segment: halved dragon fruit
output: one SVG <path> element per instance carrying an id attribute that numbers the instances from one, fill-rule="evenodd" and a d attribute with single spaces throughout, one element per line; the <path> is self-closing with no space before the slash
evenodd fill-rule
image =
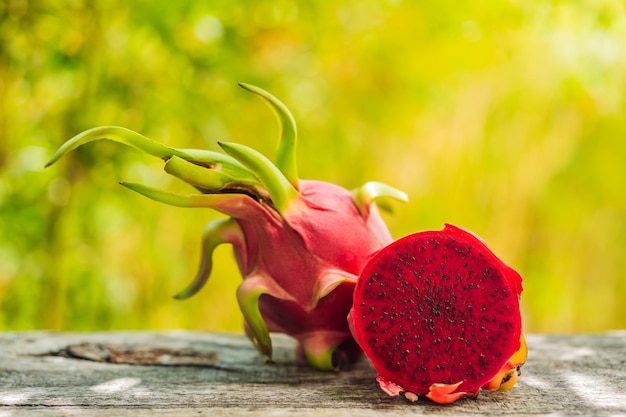
<path id="1" fill-rule="evenodd" d="M 466 230 L 447 224 L 443 230 L 416 233 L 398 240 L 380 250 L 365 266 L 355 288 L 353 306 L 348 318 L 354 337 L 371 361 L 379 375 L 377 379 L 382 389 L 391 396 L 404 392 L 407 399 L 415 401 L 422 395 L 437 403 L 449 403 L 463 397 L 475 397 L 481 388 L 491 390 L 508 390 L 515 384 L 519 370 L 526 358 L 526 346 L 523 335 L 519 302 L 522 286 L 521 276 L 492 253 L 481 239 Z"/>
<path id="2" fill-rule="evenodd" d="M 212 253 L 219 244 L 232 244 L 239 268 L 244 279 L 237 291 L 237 299 L 245 321 L 245 330 L 260 352 L 272 360 L 271 332 L 282 332 L 293 336 L 299 343 L 299 350 L 317 369 L 333 369 L 336 365 L 334 354 L 339 351 L 350 355 L 361 353 L 351 336 L 346 317 L 352 304 L 353 290 L 359 273 L 372 254 L 393 240 L 379 213 L 374 201 L 386 197 L 406 201 L 406 194 L 382 183 L 370 182 L 352 192 L 327 182 L 299 180 L 296 165 L 296 126 L 292 115 L 283 103 L 262 89 L 246 84 L 239 84 L 245 89 L 261 97 L 278 116 L 281 138 L 275 164 L 253 149 L 236 143 L 219 143 L 226 154 L 204 150 L 170 148 L 127 129 L 119 127 L 99 127 L 84 132 L 66 142 L 54 155 L 48 165 L 52 164 L 66 153 L 88 142 L 101 139 L 109 139 L 132 146 L 165 160 L 165 171 L 185 181 L 199 191 L 184 196 L 133 183 L 121 183 L 126 187 L 155 200 L 176 206 L 212 208 L 229 216 L 212 222 L 204 229 L 201 265 L 197 275 L 189 287 L 175 298 L 184 299 L 196 294 L 208 280 L 212 267 Z"/>

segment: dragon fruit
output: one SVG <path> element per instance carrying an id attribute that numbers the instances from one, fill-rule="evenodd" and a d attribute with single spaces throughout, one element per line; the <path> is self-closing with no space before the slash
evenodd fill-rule
<path id="1" fill-rule="evenodd" d="M 518 273 L 494 255 L 480 238 L 466 230 L 447 224 L 443 230 L 419 232 L 400 239 L 380 250 L 365 266 L 355 287 L 353 305 L 348 319 L 355 339 L 369 358 L 378 374 L 379 385 L 387 394 L 394 396 L 404 392 L 408 399 L 414 401 L 423 396 L 437 403 L 449 403 L 463 397 L 476 397 L 480 389 L 508 391 L 514 384 L 527 353 L 522 331 L 519 301 L 522 290 L 522 279 Z"/>
<path id="2" fill-rule="evenodd" d="M 369 182 L 352 192 L 331 183 L 309 180 L 299 180 L 296 165 L 296 124 L 287 107 L 268 92 L 249 84 L 240 84 L 244 89 L 261 97 L 278 117 L 281 138 L 275 164 L 254 149 L 235 143 L 218 143 L 225 153 L 204 150 L 170 148 L 125 128 L 108 126 L 95 128 L 79 134 L 62 145 L 47 165 L 51 165 L 67 152 L 94 140 L 109 139 L 134 147 L 165 161 L 165 171 L 192 185 L 198 192 L 185 195 L 173 193 L 134 183 L 122 183 L 125 187 L 163 203 L 183 207 L 202 207 L 216 210 L 229 216 L 209 223 L 204 230 L 200 268 L 193 282 L 175 298 L 184 299 L 196 294 L 208 280 L 212 267 L 212 255 L 216 247 L 222 244 L 231 244 L 243 281 L 237 291 L 237 298 L 244 320 L 245 331 L 260 352 L 271 360 L 272 354 L 271 332 L 281 332 L 293 336 L 298 342 L 298 351 L 316 368 L 326 370 L 337 367 L 337 354 L 352 356 L 361 354 L 352 337 L 346 318 L 352 303 L 353 290 L 359 273 L 371 255 L 393 240 L 380 215 L 376 203 L 380 198 L 407 199 L 404 193 L 379 182 Z"/>

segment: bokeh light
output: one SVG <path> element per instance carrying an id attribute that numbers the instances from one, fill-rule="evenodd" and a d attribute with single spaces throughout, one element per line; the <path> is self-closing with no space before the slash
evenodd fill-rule
<path id="1" fill-rule="evenodd" d="M 81 131 L 100 125 L 121 125 L 172 146 L 217 149 L 217 140 L 238 141 L 272 156 L 276 150 L 277 129 L 274 117 L 258 99 L 235 86 L 240 81 L 258 85 L 285 101 L 299 123 L 299 175 L 354 187 L 374 178 L 407 191 L 411 203 L 393 205 L 394 212 L 385 217 L 394 236 L 443 227 L 445 221 L 470 229 L 485 239 L 493 250 L 524 275 L 523 310 L 526 330 L 532 332 L 600 331 L 626 327 L 626 194 L 624 184 L 626 176 L 626 5 L 620 0 L 555 1 L 461 1 L 343 0 L 324 2 L 297 0 L 200 2 L 92 0 L 8 0 L 0 3 L 0 329 L 50 329 L 79 330 L 184 328 L 217 331 L 242 329 L 234 292 L 241 279 L 228 248 L 218 248 L 212 279 L 203 291 L 184 303 L 171 298 L 191 280 L 198 262 L 201 228 L 218 213 L 162 206 L 115 185 L 122 178 L 180 191 L 187 188 L 164 174 L 160 163 L 131 149 L 108 142 L 87 145 L 45 170 L 43 165 L 60 144 Z"/>

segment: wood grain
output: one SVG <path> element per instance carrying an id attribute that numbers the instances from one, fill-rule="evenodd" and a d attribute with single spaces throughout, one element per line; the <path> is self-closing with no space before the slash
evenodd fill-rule
<path id="1" fill-rule="evenodd" d="M 221 416 L 297 415 L 302 416 L 369 416 L 387 414 L 402 416 L 425 414 L 452 415 L 626 415 L 626 331 L 596 335 L 547 336 L 528 335 L 529 357 L 516 388 L 506 393 L 481 393 L 477 400 L 466 399 L 449 406 L 442 406 L 423 401 L 410 403 L 402 398 L 389 398 L 377 387 L 375 371 L 366 360 L 347 366 L 340 372 L 317 372 L 295 356 L 290 338 L 275 336 L 275 364 L 266 364 L 242 335 L 177 332 L 51 333 L 46 332 L 0 333 L 0 417 L 73 415 L 88 416 L 114 415 L 119 416 Z"/>

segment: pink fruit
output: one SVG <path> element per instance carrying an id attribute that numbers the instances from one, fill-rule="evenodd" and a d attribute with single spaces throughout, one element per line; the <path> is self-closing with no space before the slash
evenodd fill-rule
<path id="1" fill-rule="evenodd" d="M 352 338 L 346 318 L 352 303 L 352 292 L 361 269 L 372 254 L 393 240 L 377 209 L 375 200 L 384 196 L 406 201 L 405 194 L 381 183 L 371 182 L 352 192 L 327 182 L 298 180 L 295 157 L 296 127 L 292 116 L 283 103 L 257 87 L 241 84 L 243 88 L 256 94 L 266 101 L 278 116 L 281 130 L 281 140 L 275 164 L 253 149 L 234 143 L 219 143 L 226 154 L 203 150 L 169 148 L 129 130 L 118 127 L 100 127 L 82 133 L 66 142 L 47 164 L 53 163 L 66 153 L 87 142 L 102 139 L 111 139 L 137 148 L 166 161 L 165 170 L 195 187 L 198 192 L 185 195 L 171 193 L 133 183 L 121 183 L 126 187 L 155 200 L 176 206 L 211 208 L 229 216 L 210 223 L 204 230 L 202 257 L 198 274 L 189 287 L 175 298 L 186 299 L 198 292 L 208 280 L 212 267 L 212 254 L 219 244 L 231 244 L 240 270 L 244 279 L 237 291 L 237 299 L 244 318 L 246 332 L 260 351 L 271 360 L 272 354 L 271 332 L 281 332 L 293 336 L 299 343 L 299 351 L 317 369 L 333 369 L 336 365 L 334 354 L 338 351 L 352 356 L 360 352 Z"/>
<path id="2" fill-rule="evenodd" d="M 480 238 L 458 227 L 447 224 L 443 230 L 416 233 L 395 241 L 378 252 L 365 266 L 355 288 L 353 306 L 349 316 L 350 325 L 355 339 L 372 362 L 379 375 L 377 379 L 382 389 L 390 395 L 397 395 L 402 392 L 411 400 L 424 396 L 438 403 L 450 403 L 459 398 L 476 396 L 481 388 L 492 390 L 505 390 L 511 388 L 526 357 L 526 347 L 523 336 L 519 300 L 522 289 L 522 279 L 518 273 L 494 255 Z"/>

